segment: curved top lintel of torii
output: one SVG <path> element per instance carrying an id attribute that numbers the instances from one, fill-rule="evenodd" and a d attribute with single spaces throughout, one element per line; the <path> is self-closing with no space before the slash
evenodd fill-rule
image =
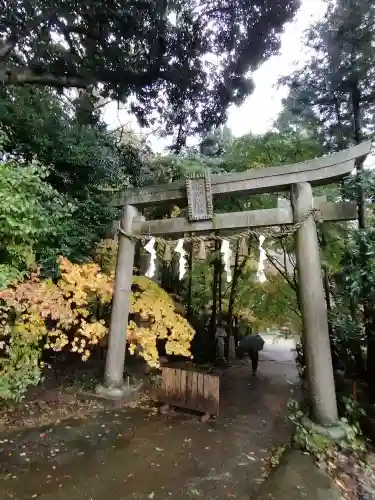
<path id="1" fill-rule="evenodd" d="M 328 184 L 341 179 L 351 173 L 355 165 L 356 160 L 367 156 L 371 149 L 371 141 L 366 141 L 342 151 L 299 163 L 250 170 L 244 172 L 210 176 L 212 195 L 232 195 L 236 193 L 267 193 L 278 192 L 289 189 L 291 185 L 302 182 L 308 182 L 315 186 Z M 187 196 L 185 179 L 167 184 L 127 190 L 115 203 L 119 205 L 129 204 L 141 207 L 152 204 L 186 200 Z"/>

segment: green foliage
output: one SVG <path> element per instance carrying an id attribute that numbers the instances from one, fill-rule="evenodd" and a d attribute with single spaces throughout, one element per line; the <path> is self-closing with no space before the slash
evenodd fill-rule
<path id="1" fill-rule="evenodd" d="M 269 132 L 263 135 L 257 136 L 251 134 L 243 136 L 229 143 L 224 160 L 227 167 L 227 171 L 245 171 L 250 169 L 275 166 L 299 162 L 321 156 L 323 152 L 321 144 L 316 138 L 305 136 L 297 132 Z"/>
<path id="2" fill-rule="evenodd" d="M 194 149 L 178 155 L 173 154 L 164 156 L 158 156 L 149 163 L 149 169 L 148 176 L 143 180 L 143 184 L 159 184 L 171 182 L 184 178 L 189 175 L 202 172 L 207 169 L 213 174 L 217 174 L 225 172 L 222 162 L 222 158 L 214 158 L 207 156 L 201 156 Z"/>
<path id="3" fill-rule="evenodd" d="M 372 304 L 375 298 L 375 254 L 374 250 L 375 240 L 375 227 L 371 224 L 365 229 L 347 229 L 341 240 L 341 248 L 339 264 L 335 276 L 335 306 L 332 312 L 332 324 L 339 341 L 354 339 L 359 340 L 364 340 L 364 330 L 359 327 L 359 316 L 354 316 L 352 311 L 348 304 Z M 375 176 L 371 170 L 365 170 L 358 175 L 351 177 L 344 183 L 342 192 L 345 198 L 352 201 L 356 200 L 360 191 L 364 193 L 364 198 L 372 204 L 375 199 Z"/>
<path id="4" fill-rule="evenodd" d="M 41 359 L 42 351 L 37 342 L 32 342 L 21 335 L 14 334 L 8 343 L 0 342 L 1 351 L 2 351 L 0 377 L 0 398 L 4 400 L 18 401 L 22 399 L 27 389 L 31 386 L 35 386 L 41 381 L 42 375 L 42 368 Z"/>
<path id="5" fill-rule="evenodd" d="M 363 330 L 359 329 L 357 319 L 348 308 L 349 296 L 340 289 L 341 293 L 337 293 L 335 297 L 336 301 L 332 310 L 329 314 L 329 321 L 332 328 L 333 338 L 332 340 L 335 345 L 346 348 L 349 342 L 353 340 L 360 341 L 364 341 L 364 334 Z"/>
<path id="6" fill-rule="evenodd" d="M 209 262 L 195 262 L 192 271 L 192 289 L 191 306 L 193 315 L 198 318 L 201 317 L 203 310 L 207 316 L 210 312 L 209 306 L 210 306 L 212 299 L 212 285 L 213 277 L 212 266 L 215 256 L 211 254 Z"/>
<path id="7" fill-rule="evenodd" d="M 288 400 L 288 409 L 289 413 L 288 418 L 295 426 L 293 437 L 294 445 L 314 456 L 319 461 L 329 458 L 332 453 L 334 453 L 336 448 L 343 450 L 350 453 L 362 453 L 366 448 L 362 435 L 359 423 L 359 419 L 363 414 L 363 410 L 352 400 L 346 398 L 344 408 L 345 410 L 344 415 L 340 420 L 340 425 L 345 432 L 345 439 L 338 442 L 315 431 L 313 426 L 310 430 L 305 424 L 306 416 L 299 403 L 295 400 Z"/>
<path id="8" fill-rule="evenodd" d="M 265 283 L 260 283 L 254 280 L 255 276 L 254 270 L 245 269 L 240 278 L 238 284 L 240 293 L 236 294 L 236 309 L 243 310 L 250 308 L 254 317 L 253 325 L 258 329 L 262 329 L 275 327 L 288 326 L 294 331 L 300 331 L 301 325 L 296 298 L 295 291 L 281 274 L 269 275 Z"/>
<path id="9" fill-rule="evenodd" d="M 114 140 L 106 131 L 103 125 L 81 125 L 76 119 L 74 115 L 75 108 L 55 94 L 45 89 L 30 87 L 0 87 L 0 122 L 2 129 L 6 131 L 9 140 L 5 150 L 28 160 L 36 156 L 41 163 L 52 167 L 49 178 L 50 183 L 60 192 L 78 198 L 86 199 L 81 192 L 83 188 L 91 188 L 96 185 L 113 185 L 126 184 L 129 176 L 128 171 L 124 167 L 124 162 L 115 146 Z"/>
<path id="10" fill-rule="evenodd" d="M 318 228 L 320 237 L 321 249 L 321 261 L 324 268 L 326 269 L 330 276 L 335 275 L 341 271 L 341 262 L 344 252 L 345 252 L 346 242 L 350 233 L 350 223 L 325 222 Z"/>
<path id="11" fill-rule="evenodd" d="M 316 138 L 305 137 L 296 132 L 270 132 L 263 135 L 258 136 L 250 134 L 234 139 L 226 144 L 225 152 L 222 157 L 222 168 L 227 172 L 240 172 L 260 168 L 278 166 L 302 161 L 321 156 L 322 152 L 322 146 Z M 227 200 L 220 200 L 216 205 L 216 211 L 220 212 L 244 210 L 252 210 L 266 208 L 275 208 L 277 205 L 277 196 L 274 194 L 263 194 L 265 195 L 241 196 L 232 197 Z"/>
<path id="12" fill-rule="evenodd" d="M 360 436 L 361 430 L 359 424 L 360 419 L 366 416 L 366 411 L 360 406 L 358 402 L 351 397 L 343 397 L 339 404 L 342 410 L 343 417 L 344 421 L 355 428 L 355 434 Z"/>
<path id="13" fill-rule="evenodd" d="M 117 210 L 111 207 L 109 201 L 111 195 L 101 189 L 109 186 L 116 187 L 130 184 L 141 162 L 137 151 L 133 146 L 123 145 L 117 146 L 112 138 L 100 124 L 80 125 L 71 111 L 54 93 L 30 87 L 8 88 L 0 87 L 0 128 L 6 131 L 7 137 L 1 140 L 0 185 L 0 290 L 4 290 L 11 282 L 20 281 L 32 269 L 42 266 L 42 276 L 59 276 L 57 257 L 60 253 L 75 261 L 87 260 L 95 244 L 103 235 L 107 227 L 118 215 Z M 6 342 L 1 341 L 0 392 L 2 398 L 19 400 L 29 385 L 37 384 L 41 376 L 41 338 L 22 336 L 16 329 L 5 336 Z M 33 324 L 36 333 L 42 335 L 44 322 Z M 50 297 L 48 293 L 39 308 L 47 304 Z M 8 326 L 7 321 L 1 323 L 1 328 Z"/>
<path id="14" fill-rule="evenodd" d="M 137 150 L 131 145 L 117 145 L 114 140 L 101 125 L 80 125 L 72 114 L 70 108 L 51 92 L 30 87 L 20 88 L 0 88 L 0 125 L 7 133 L 8 139 L 3 149 L 20 163 L 29 162 L 34 158 L 44 165 L 48 165 L 48 171 L 44 176 L 44 180 L 59 193 L 64 196 L 66 206 L 74 205 L 75 211 L 70 217 L 65 217 L 63 208 L 55 206 L 56 217 L 60 211 L 64 223 L 55 226 L 53 234 L 49 234 L 39 246 L 37 256 L 45 274 L 56 274 L 56 255 L 63 254 L 75 261 L 85 259 L 90 253 L 93 247 L 104 235 L 110 223 L 118 217 L 118 210 L 110 205 L 109 200 L 112 194 L 101 189 L 109 187 L 117 188 L 133 183 L 142 163 Z"/>
<path id="15" fill-rule="evenodd" d="M 156 156 L 148 162 L 143 171 L 143 175 L 138 180 L 138 185 L 152 185 L 172 182 L 178 180 L 185 178 L 190 175 L 203 172 L 208 169 L 211 174 L 218 174 L 225 173 L 225 168 L 221 157 L 201 156 L 195 148 L 191 148 L 179 154 L 172 154 L 161 156 Z M 163 217 L 170 214 L 175 207 L 173 203 L 171 206 L 156 206 L 151 208 L 147 213 L 147 217 L 153 219 Z"/>
<path id="16" fill-rule="evenodd" d="M 286 128 L 301 128 L 320 137 L 330 150 L 341 149 L 366 137 L 372 137 L 374 130 L 374 69 L 375 7 L 373 3 L 356 0 L 348 2 L 344 0 L 329 0 L 327 13 L 323 20 L 312 26 L 306 34 L 305 44 L 312 53 L 310 61 L 301 69 L 283 79 L 283 83 L 289 84 L 290 94 L 285 103 L 285 108 L 278 123 Z"/>
<path id="17" fill-rule="evenodd" d="M 320 460 L 328 452 L 332 445 L 332 441 L 326 437 L 312 432 L 305 427 L 303 423 L 303 419 L 305 415 L 298 402 L 294 400 L 290 400 L 288 403 L 288 410 L 289 412 L 288 419 L 294 424 L 295 428 L 293 436 L 293 443 L 299 448 L 311 454 Z"/>
<path id="18" fill-rule="evenodd" d="M 266 241 L 265 245 L 269 251 L 279 255 L 277 268 L 282 272 L 277 272 L 268 276 L 268 281 L 263 284 L 254 282 L 254 269 L 248 266 L 244 268 L 238 283 L 239 293 L 236 293 L 236 302 L 238 309 L 242 310 L 246 308 L 250 309 L 257 322 L 256 327 L 261 328 L 273 326 L 290 326 L 295 330 L 300 330 L 300 320 L 297 301 L 294 276 L 289 274 L 291 265 L 288 269 L 284 266 L 285 259 L 279 257 L 284 255 L 289 263 L 295 263 L 293 238 L 286 238 L 282 243 L 275 241 Z M 290 131 L 286 132 L 270 132 L 261 136 L 247 135 L 234 140 L 226 146 L 226 152 L 223 157 L 223 164 L 227 171 L 244 171 L 254 168 L 280 166 L 321 156 L 323 149 L 317 138 L 304 135 L 297 132 Z M 242 199 L 230 200 L 224 203 L 220 203 L 220 210 L 246 210 L 276 207 L 277 195 L 257 195 Z"/>
<path id="19" fill-rule="evenodd" d="M 23 164 L 12 158 L 0 160 L 0 221 L 0 289 L 5 288 L 10 282 L 22 278 L 32 266 L 36 266 L 36 254 L 41 243 L 54 236 L 65 224 L 65 220 L 73 214 L 74 207 L 70 204 L 55 190 L 46 181 L 49 173 L 47 169 L 34 162 L 30 164 Z"/>
<path id="20" fill-rule="evenodd" d="M 69 1 L 33 0 L 10 1 L 5 4 L 0 32 L 5 47 L 0 60 L 0 80 L 8 84 L 22 84 L 26 83 L 64 87 L 97 88 L 103 96 L 127 102 L 131 111 L 142 125 L 151 125 L 158 114 L 167 134 L 175 134 L 174 143 L 179 147 L 183 146 L 187 133 L 206 129 L 225 120 L 228 107 L 231 103 L 240 103 L 253 87 L 248 73 L 278 49 L 283 25 L 292 18 L 299 5 L 298 0 L 283 0 L 270 4 L 262 0 L 255 8 L 245 0 L 217 3 L 175 0 L 171 1 L 126 1 L 114 0 L 108 5 L 97 0 L 91 0 L 86 4 Z"/>
<path id="21" fill-rule="evenodd" d="M 345 180 L 342 189 L 342 196 L 346 199 L 350 201 L 357 201 L 360 191 L 369 205 L 370 214 L 374 206 L 375 200 L 375 176 L 374 171 L 369 169 L 365 169 L 356 175 L 352 176 Z"/>
<path id="22" fill-rule="evenodd" d="M 366 230 L 358 231 L 354 231 L 351 238 L 348 242 L 348 246 L 342 261 L 342 269 L 345 276 L 345 284 L 348 294 L 351 294 L 354 300 L 359 300 L 364 298 L 371 303 L 375 297 L 375 241 L 375 228 L 371 227 Z"/>

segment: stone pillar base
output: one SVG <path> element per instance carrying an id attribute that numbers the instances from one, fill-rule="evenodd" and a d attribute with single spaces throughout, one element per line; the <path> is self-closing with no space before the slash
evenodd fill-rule
<path id="1" fill-rule="evenodd" d="M 309 431 L 327 438 L 335 442 L 339 442 L 343 441 L 347 438 L 348 432 L 347 426 L 343 423 L 339 422 L 336 424 L 328 426 L 323 426 L 315 423 L 305 416 L 302 421 L 303 426 Z"/>
<path id="2" fill-rule="evenodd" d="M 104 385 L 99 384 L 96 388 L 95 392 L 98 397 L 105 399 L 117 401 L 122 400 L 127 400 L 140 390 L 144 383 L 140 382 L 135 384 L 125 383 L 120 387 L 108 387 Z"/>

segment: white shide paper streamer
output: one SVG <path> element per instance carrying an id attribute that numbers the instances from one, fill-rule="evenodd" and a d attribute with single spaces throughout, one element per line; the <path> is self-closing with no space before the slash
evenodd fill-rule
<path id="1" fill-rule="evenodd" d="M 265 272 L 265 267 L 264 263 L 266 259 L 266 253 L 263 247 L 263 244 L 265 240 L 265 236 L 261 235 L 259 237 L 259 258 L 257 274 L 257 280 L 261 283 L 262 283 L 268 280 L 267 279 L 264 270 Z"/>
<path id="2" fill-rule="evenodd" d="M 187 261 L 186 260 L 186 253 L 187 253 L 184 249 L 183 244 L 184 246 L 184 241 L 183 239 L 179 239 L 176 246 L 175 251 L 177 254 L 178 252 L 180 256 L 179 259 L 179 280 L 182 280 L 185 274 Z"/>
<path id="3" fill-rule="evenodd" d="M 226 272 L 227 280 L 228 283 L 232 281 L 231 266 L 230 268 L 231 261 L 232 251 L 230 247 L 230 244 L 228 240 L 222 240 L 221 251 L 221 253 L 223 257 L 224 267 L 224 271 Z"/>
<path id="4" fill-rule="evenodd" d="M 144 248 L 150 255 L 150 259 L 148 268 L 146 272 L 146 277 L 151 278 L 154 276 L 156 269 L 156 255 L 155 242 L 155 238 L 152 238 L 144 247 Z"/>

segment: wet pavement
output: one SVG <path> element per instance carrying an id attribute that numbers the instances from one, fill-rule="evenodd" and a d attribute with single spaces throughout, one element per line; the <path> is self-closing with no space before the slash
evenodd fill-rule
<path id="1" fill-rule="evenodd" d="M 282 500 L 341 500 L 348 497 L 343 497 L 339 489 L 332 480 L 324 471 L 317 467 L 313 457 L 305 453 L 295 450 L 289 450 L 282 458 L 280 466 L 276 468 L 267 480 L 261 487 L 257 496 L 257 500 L 269 500 L 273 499 Z"/>
<path id="2" fill-rule="evenodd" d="M 105 499 L 128 500 L 197 499 L 216 500 L 229 499 L 248 500 L 261 481 L 263 460 L 276 447 L 289 440 L 291 429 L 285 419 L 287 402 L 298 380 L 291 343 L 282 341 L 277 344 L 267 344 L 260 357 L 259 374 L 254 378 L 247 363 L 239 362 L 221 374 L 220 416 L 215 422 L 200 423 L 196 417 L 179 413 L 163 417 L 152 410 L 131 408 L 103 413 L 94 420 L 64 422 L 58 425 L 41 429 L 30 429 L 0 437 L 0 499 L 5 500 L 23 500 L 36 498 L 46 500 L 100 500 Z"/>

